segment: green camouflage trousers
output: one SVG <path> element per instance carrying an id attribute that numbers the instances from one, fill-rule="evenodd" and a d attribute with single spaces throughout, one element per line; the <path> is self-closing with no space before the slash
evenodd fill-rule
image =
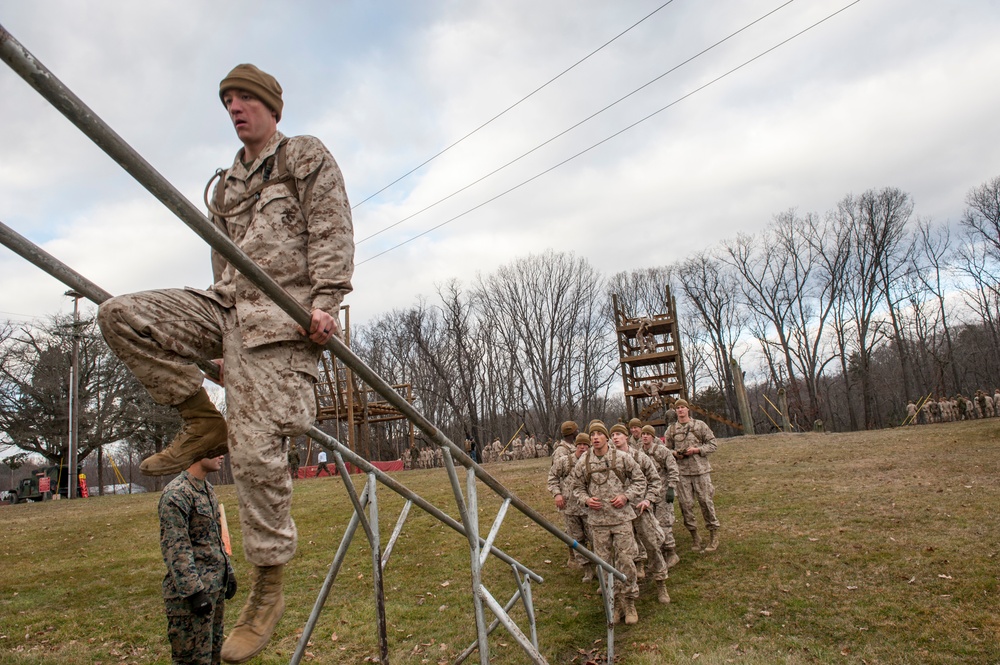
<path id="1" fill-rule="evenodd" d="M 219 591 L 213 602 L 214 611 L 206 616 L 196 616 L 191 613 L 184 599 L 165 599 L 168 628 L 168 637 L 171 647 L 172 665 L 218 665 L 220 661 L 220 654 L 223 642 L 224 618 L 224 591 Z"/>
<path id="2" fill-rule="evenodd" d="M 681 474 L 678 486 L 678 497 L 685 527 L 690 531 L 697 530 L 697 521 L 694 509 L 695 498 L 699 503 L 706 526 L 710 532 L 720 528 L 720 523 L 716 515 L 713 499 L 715 490 L 709 473 L 704 474 L 687 476 Z"/>
<path id="3" fill-rule="evenodd" d="M 638 598 L 639 591 L 637 583 L 635 561 L 638 551 L 631 522 L 626 522 L 621 524 L 608 526 L 602 525 L 590 525 L 589 530 L 593 540 L 593 550 L 595 554 L 615 567 L 626 576 L 627 580 L 618 592 L 622 597 L 634 599 Z"/>
<path id="4" fill-rule="evenodd" d="M 259 567 L 288 563 L 296 550 L 297 532 L 291 516 L 292 481 L 288 469 L 286 437 L 302 435 L 315 423 L 316 407 L 313 385 L 321 348 L 304 338 L 302 342 L 277 342 L 245 349 L 235 308 L 225 308 L 207 296 L 190 290 L 171 289 L 136 293 L 113 298 L 100 306 L 98 319 L 106 341 L 159 404 L 176 405 L 197 392 L 203 383 L 203 373 L 193 364 L 193 360 L 223 358 L 230 459 L 237 491 L 244 549 L 247 561 Z"/>

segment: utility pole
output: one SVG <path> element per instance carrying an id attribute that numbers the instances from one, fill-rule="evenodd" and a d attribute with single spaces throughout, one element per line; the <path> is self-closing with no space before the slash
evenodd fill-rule
<path id="1" fill-rule="evenodd" d="M 79 387 L 79 342 L 80 338 L 79 325 L 79 300 L 83 295 L 71 289 L 64 294 L 74 299 L 71 370 L 69 390 L 69 421 L 68 454 L 69 462 L 67 495 L 69 499 L 77 498 L 77 489 L 79 481 L 77 470 L 79 423 L 79 401 L 78 397 Z"/>

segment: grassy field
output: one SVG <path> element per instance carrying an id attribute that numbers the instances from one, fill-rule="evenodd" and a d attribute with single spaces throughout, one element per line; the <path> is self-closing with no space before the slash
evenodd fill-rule
<path id="1" fill-rule="evenodd" d="M 1000 423 L 999 419 L 850 434 L 774 435 L 725 440 L 713 459 L 717 506 L 723 526 L 722 546 L 714 555 L 692 554 L 682 524 L 677 533 L 682 558 L 668 582 L 673 604 L 658 606 L 651 583 L 642 587 L 639 625 L 616 630 L 619 663 L 1000 663 L 1000 614 L 997 555 L 1000 550 Z M 160 588 L 163 570 L 157 539 L 156 494 L 0 507 L 0 663 L 169 663 Z M 392 663 L 446 663 L 474 639 L 466 544 L 462 537 L 414 507 L 386 571 L 385 587 Z M 564 566 L 566 548 L 512 509 L 496 544 L 546 578 L 533 588 L 542 650 L 551 663 L 584 663 L 601 650 L 604 628 L 599 595 Z M 296 481 L 294 513 L 299 529 L 299 551 L 288 569 L 287 610 L 269 649 L 254 663 L 288 662 L 351 512 L 340 479 Z M 377 653 L 369 553 L 360 530 L 308 649 L 311 662 L 364 663 Z M 492 466 L 491 470 L 523 499 L 558 520 L 544 487 L 547 459 Z M 404 472 L 396 477 L 457 518 L 447 478 L 441 470 Z M 510 638 L 498 630 L 490 640 L 495 663 L 525 663 L 527 658 Z M 489 589 L 503 602 L 512 594 L 509 568 L 492 559 L 486 570 Z M 219 489 L 234 528 L 234 563 L 241 582 L 246 579 L 232 486 Z M 388 539 L 403 501 L 380 487 L 383 542 Z M 491 497 L 482 501 L 481 523 L 487 532 L 499 503 Z M 231 626 L 246 595 L 245 586 L 229 606 L 227 625 Z"/>

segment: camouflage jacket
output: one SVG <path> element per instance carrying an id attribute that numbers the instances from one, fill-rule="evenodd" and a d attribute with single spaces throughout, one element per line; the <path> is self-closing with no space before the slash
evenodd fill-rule
<path id="1" fill-rule="evenodd" d="M 654 463 L 659 474 L 663 482 L 663 493 L 660 500 L 664 500 L 667 487 L 676 489 L 679 478 L 679 468 L 678 463 L 673 454 L 667 447 L 655 439 L 651 444 L 649 449 L 643 448 L 643 450 L 650 458 Z"/>
<path id="2" fill-rule="evenodd" d="M 687 423 L 683 424 L 676 422 L 669 426 L 665 433 L 665 440 L 668 448 L 675 451 L 683 451 L 691 447 L 701 448 L 701 454 L 688 456 L 678 459 L 679 472 L 681 476 L 690 476 L 708 473 L 712 470 L 707 455 L 716 451 L 717 447 L 714 434 L 710 428 L 704 421 L 692 419 Z"/>
<path id="3" fill-rule="evenodd" d="M 655 461 L 641 449 L 634 449 L 630 447 L 628 451 L 638 464 L 647 482 L 647 489 L 640 501 L 644 499 L 650 501 L 651 504 L 659 503 L 665 496 L 665 488 L 664 483 L 658 471 L 657 466 Z"/>
<path id="4" fill-rule="evenodd" d="M 294 178 L 294 186 L 287 182 L 265 187 L 246 211 L 228 218 L 212 217 L 214 224 L 307 310 L 319 309 L 337 317 L 343 297 L 352 290 L 354 243 L 351 212 L 341 171 L 330 153 L 318 139 L 307 135 L 289 138 L 284 149 L 288 173 Z M 235 306 L 245 346 L 251 348 L 273 342 L 303 340 L 294 321 L 213 249 L 212 263 L 215 282 L 206 294 L 227 308 Z M 277 131 L 252 165 L 245 167 L 241 160 L 242 149 L 216 188 L 224 186 L 224 205 L 235 211 L 244 207 L 247 193 L 264 181 L 264 172 L 276 175 L 272 159 L 285 136 Z"/>
<path id="5" fill-rule="evenodd" d="M 570 484 L 570 476 L 577 461 L 575 454 L 575 447 L 564 441 L 560 441 L 554 451 L 547 479 L 547 488 L 552 496 L 562 495 L 565 501 L 565 507 L 560 511 L 567 514 L 581 516 L 587 514 L 587 508 L 579 503 Z"/>
<path id="6" fill-rule="evenodd" d="M 622 453 L 610 446 L 608 451 L 602 458 L 591 449 L 577 460 L 572 473 L 570 484 L 577 499 L 584 507 L 590 497 L 600 498 L 604 506 L 598 511 L 587 507 L 586 518 L 592 526 L 611 526 L 630 522 L 637 517 L 632 505 L 643 499 L 646 493 L 647 481 L 638 464 L 631 455 Z M 623 493 L 629 501 L 621 508 L 615 508 L 610 504 L 613 498 Z"/>
<path id="7" fill-rule="evenodd" d="M 185 470 L 165 487 L 159 500 L 160 544 L 167 571 L 162 584 L 164 598 L 168 600 L 185 598 L 201 591 L 211 594 L 224 590 L 228 575 L 234 574 L 222 544 L 218 505 L 211 483 L 193 477 Z"/>

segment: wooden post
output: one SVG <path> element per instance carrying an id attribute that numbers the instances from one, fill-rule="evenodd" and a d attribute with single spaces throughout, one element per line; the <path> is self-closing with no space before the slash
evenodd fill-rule
<path id="1" fill-rule="evenodd" d="M 786 390 L 783 387 L 778 390 L 778 405 L 780 413 L 783 432 L 792 432 L 792 427 L 789 419 L 788 410 L 788 402 Z"/>
<path id="2" fill-rule="evenodd" d="M 742 371 L 735 359 L 731 359 L 731 367 L 734 380 L 734 384 L 740 415 L 744 430 L 744 434 L 754 435 L 755 433 L 751 412 L 745 390 Z"/>

